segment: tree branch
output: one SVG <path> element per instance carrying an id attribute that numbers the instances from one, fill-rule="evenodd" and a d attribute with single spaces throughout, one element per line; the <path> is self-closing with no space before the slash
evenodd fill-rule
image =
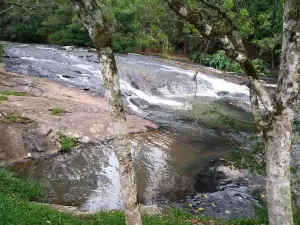
<path id="1" fill-rule="evenodd" d="M 3 2 L 6 4 L 14 6 L 24 7 L 25 6 L 14 2 Z"/>
<path id="2" fill-rule="evenodd" d="M 267 127 L 267 123 L 263 120 L 259 106 L 258 95 L 257 97 L 256 91 L 253 90 L 253 87 L 250 87 L 250 98 L 254 120 L 259 130 L 263 132 Z"/>
<path id="3" fill-rule="evenodd" d="M 278 0 L 274 0 L 274 5 L 272 15 L 271 27 L 274 28 L 275 26 L 276 13 L 278 6 Z"/>
<path id="4" fill-rule="evenodd" d="M 222 10 L 222 9 L 215 5 L 210 3 L 205 0 L 198 0 L 201 2 L 212 9 L 216 11 L 221 15 L 223 16 L 221 17 L 227 20 L 227 22 L 231 24 L 233 30 L 237 30 L 238 29 L 236 25 L 233 20 L 229 17 L 227 13 Z"/>
<path id="5" fill-rule="evenodd" d="M 35 9 L 38 4 L 37 2 L 35 5 L 36 6 L 30 6 L 29 4 L 25 5 L 27 4 L 20 4 L 16 2 L 8 1 L 10 2 L 4 2 L 4 4 L 11 5 L 10 9 L 14 7 L 12 6 L 16 6 L 21 8 L 24 9 L 30 10 Z"/>
<path id="6" fill-rule="evenodd" d="M 221 32 L 213 27 L 213 25 L 209 23 L 211 21 L 206 21 L 204 17 L 200 11 L 191 8 L 186 4 L 184 0 L 164 0 L 174 12 L 187 21 L 193 25 L 201 34 L 201 35 L 210 40 L 220 43 L 222 47 L 225 51 L 227 56 L 233 60 L 237 61 L 244 69 L 258 96 L 263 105 L 268 112 L 273 112 L 273 105 L 270 97 L 266 90 L 259 80 L 259 75 L 256 70 L 251 61 L 246 54 L 246 50 L 244 46 L 243 41 L 237 30 L 230 29 L 225 32 L 223 31 Z M 204 0 L 199 0 L 204 3 L 208 5 L 212 5 Z M 227 16 L 224 21 L 228 24 Z M 219 14 L 220 12 L 218 9 L 217 11 Z M 226 12 L 222 12 L 221 15 Z"/>
<path id="7" fill-rule="evenodd" d="M 1 11 L 0 10 L 0 15 L 5 13 L 7 11 L 13 8 L 13 6 L 10 6 L 10 7 Z"/>

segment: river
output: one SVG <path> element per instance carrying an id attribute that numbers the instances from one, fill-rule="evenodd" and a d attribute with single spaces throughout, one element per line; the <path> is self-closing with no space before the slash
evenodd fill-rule
<path id="1" fill-rule="evenodd" d="M 123 100 L 128 112 L 150 120 L 160 125 L 161 129 L 141 134 L 131 135 L 132 144 L 134 151 L 134 162 L 137 174 L 139 201 L 145 204 L 170 204 L 182 203 L 186 197 L 196 193 L 196 176 L 213 160 L 225 156 L 234 146 L 228 137 L 236 134 L 228 131 L 228 126 L 218 119 L 228 116 L 241 122 L 237 129 L 241 137 L 251 130 L 252 124 L 252 118 L 249 112 L 249 89 L 244 85 L 240 85 L 208 74 L 198 73 L 197 78 L 197 90 L 193 78 L 196 71 L 180 68 L 158 58 L 134 54 L 117 54 L 116 59 L 119 72 Z M 112 150 L 110 140 L 90 144 L 83 149 L 75 149 L 71 154 L 65 154 L 45 160 L 38 160 L 16 165 L 14 169 L 20 176 L 41 181 L 45 186 L 47 195 L 45 201 L 51 203 L 79 206 L 83 209 L 92 211 L 118 209 L 122 208 L 120 197 L 120 190 L 117 160 Z M 64 48 L 57 46 L 31 44 L 7 43 L 5 62 L 7 71 L 47 78 L 72 87 L 98 95 L 103 96 L 105 91 L 97 57 L 94 53 L 85 48 Z"/>

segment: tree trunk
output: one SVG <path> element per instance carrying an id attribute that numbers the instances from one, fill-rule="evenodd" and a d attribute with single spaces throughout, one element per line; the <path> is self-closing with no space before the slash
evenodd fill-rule
<path id="1" fill-rule="evenodd" d="M 290 174 L 290 156 L 292 136 L 292 130 L 294 117 L 294 113 L 293 109 L 283 109 L 282 115 L 275 117 L 270 130 L 265 133 L 265 140 L 267 171 L 267 179 L 266 186 L 268 206 L 269 224 L 272 225 L 293 225 L 293 217 L 291 197 Z"/>
<path id="2" fill-rule="evenodd" d="M 204 52 L 206 55 L 210 44 L 210 40 L 207 40 L 204 50 Z"/>
<path id="3" fill-rule="evenodd" d="M 117 136 L 114 142 L 115 151 L 119 164 L 121 191 L 123 202 L 125 208 L 126 224 L 129 225 L 141 225 L 142 223 L 141 216 L 138 203 L 136 182 L 133 164 L 133 159 L 131 149 L 131 143 L 127 135 L 128 134 L 127 125 L 121 94 L 119 81 L 119 77 L 113 52 L 112 47 L 107 47 L 98 49 L 97 50 L 101 69 L 104 79 L 104 83 L 106 90 L 106 96 L 109 103 L 111 119 L 113 127 L 114 133 Z M 112 42 L 112 36 L 106 38 L 110 39 L 111 44 Z"/>
<path id="4" fill-rule="evenodd" d="M 270 51 L 271 55 L 271 67 L 273 71 L 275 67 L 274 62 L 274 49 L 273 49 Z"/>
<path id="5" fill-rule="evenodd" d="M 141 225 L 142 223 L 138 202 L 137 193 L 137 188 L 135 178 L 131 148 L 131 143 L 127 136 L 127 124 L 122 100 L 118 73 L 116 63 L 113 52 L 113 48 L 112 31 L 110 21 L 103 17 L 103 14 L 100 6 L 96 0 L 69 0 L 73 5 L 83 24 L 88 31 L 91 38 L 97 50 L 98 56 L 100 63 L 100 69 L 102 73 L 106 90 L 106 95 L 109 105 L 111 121 L 116 138 L 114 143 L 115 150 L 119 163 L 120 180 L 122 197 L 125 209 L 126 225 Z"/>
<path id="6" fill-rule="evenodd" d="M 267 172 L 267 189 L 268 211 L 270 225 L 293 225 L 293 217 L 291 197 L 290 176 L 290 162 L 293 121 L 296 108 L 299 90 L 300 72 L 300 35 L 299 31 L 300 23 L 300 19 L 296 17 L 298 15 L 296 1 L 292 0 L 285 0 L 284 5 L 283 32 L 282 49 L 282 53 L 279 77 L 274 101 L 275 109 L 273 116 L 270 122 L 270 126 L 265 130 L 266 144 Z"/>
<path id="7" fill-rule="evenodd" d="M 184 44 L 184 55 L 186 55 L 187 51 L 187 41 L 185 39 Z"/>

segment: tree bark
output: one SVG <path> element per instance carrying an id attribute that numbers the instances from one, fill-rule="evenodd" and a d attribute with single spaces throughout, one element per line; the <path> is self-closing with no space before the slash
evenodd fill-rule
<path id="1" fill-rule="evenodd" d="M 290 176 L 290 156 L 292 137 L 292 130 L 299 91 L 300 71 L 300 19 L 295 16 L 300 14 L 297 11 L 296 1 L 292 0 L 285 0 L 284 5 L 283 32 L 282 51 L 281 63 L 279 77 L 274 101 L 275 103 L 275 110 L 270 125 L 270 129 L 265 131 L 266 141 L 267 175 L 267 190 L 268 210 L 270 225 L 275 225 L 279 224 L 286 225 L 293 225 L 293 218 L 291 197 Z"/>
<path id="2" fill-rule="evenodd" d="M 120 180 L 122 197 L 125 209 L 126 225 L 141 225 L 142 223 L 141 216 L 138 203 L 137 192 L 131 147 L 131 143 L 127 136 L 127 124 L 122 100 L 118 73 L 113 51 L 112 30 L 108 20 L 104 17 L 101 8 L 96 0 L 69 0 L 73 5 L 83 24 L 88 31 L 91 38 L 97 50 L 98 56 L 100 63 L 100 69 L 102 73 L 106 90 L 106 95 L 109 105 L 111 120 L 116 137 L 115 142 L 115 150 L 119 163 Z"/>
<path id="3" fill-rule="evenodd" d="M 270 130 L 266 132 L 265 139 L 267 176 L 266 189 L 268 205 L 269 225 L 293 225 L 293 217 L 291 197 L 290 174 L 290 154 L 292 135 L 292 129 L 294 118 L 294 109 L 286 109 L 282 111 L 282 115 L 275 117 Z"/>
<path id="4" fill-rule="evenodd" d="M 1 11 L 0 10 L 0 15 L 5 13 L 7 11 L 13 8 L 13 6 L 9 6 L 11 7 L 5 9 Z"/>
<path id="5" fill-rule="evenodd" d="M 101 71 L 103 75 L 106 89 L 106 95 L 109 103 L 111 120 L 112 122 L 114 133 L 116 137 L 114 141 L 115 152 L 118 159 L 122 199 L 125 209 L 126 225 L 141 225 L 142 223 L 138 202 L 136 181 L 133 164 L 133 159 L 131 149 L 131 143 L 127 135 L 128 134 L 127 125 L 121 94 L 119 81 L 119 77 L 113 52 L 112 47 L 108 47 L 99 49 L 97 48 Z M 107 38 L 110 39 L 108 43 L 112 42 L 112 36 L 108 34 Z"/>

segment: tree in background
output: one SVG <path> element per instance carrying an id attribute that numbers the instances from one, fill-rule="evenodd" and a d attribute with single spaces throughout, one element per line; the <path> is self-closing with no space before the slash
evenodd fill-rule
<path id="1" fill-rule="evenodd" d="M 198 62 L 200 55 L 204 52 L 209 53 L 208 59 L 214 56 L 213 54 L 219 50 L 217 45 L 212 41 L 208 42 L 195 28 L 185 21 L 177 18 L 174 12 L 166 9 L 161 0 L 153 0 L 149 1 L 141 0 L 103 0 L 101 3 L 104 10 L 110 12 L 109 16 L 114 23 L 115 29 L 113 33 L 114 47 L 114 51 L 124 53 L 145 50 L 152 52 L 168 53 L 182 53 L 190 56 Z M 0 3 L 0 39 L 4 40 L 13 41 L 39 43 L 47 43 L 65 45 L 86 46 L 90 47 L 93 45 L 89 38 L 88 34 L 78 17 L 71 8 L 67 0 L 6 0 Z M 280 42 L 283 10 L 278 6 L 279 0 L 267 0 L 263 1 L 257 0 L 214 0 L 210 3 L 216 4 L 226 12 L 231 20 L 234 20 L 242 36 L 251 46 L 254 59 L 258 57 L 268 62 L 276 68 L 279 62 L 280 50 Z M 205 12 L 206 8 L 202 5 L 193 0 L 188 0 L 189 5 L 196 6 Z M 253 43 L 258 46 L 258 50 L 252 47 Z M 16 7 L 21 4 L 23 7 Z M 260 51 L 261 55 L 256 54 Z M 264 63 L 265 68 L 268 64 Z M 274 6 L 274 1 L 277 2 Z"/>
<path id="2" fill-rule="evenodd" d="M 300 5 L 298 0 L 285 0 L 283 4 L 284 8 L 283 31 L 282 51 L 280 72 L 275 97 L 272 99 L 259 80 L 259 76 L 254 66 L 248 56 L 244 46 L 240 27 L 233 21 L 232 17 L 216 4 L 204 0 L 200 0 L 201 7 L 191 7 L 183 0 L 165 0 L 169 7 L 182 18 L 194 25 L 203 36 L 220 44 L 225 51 L 228 57 L 238 62 L 244 70 L 249 80 L 252 110 L 256 124 L 262 133 L 264 138 L 267 164 L 267 193 L 269 221 L 271 225 L 293 225 L 293 220 L 291 198 L 290 171 L 290 156 L 292 136 L 292 130 L 295 112 L 299 89 L 300 75 Z M 259 106 L 259 99 L 265 109 L 263 111 Z"/>
<path id="3" fill-rule="evenodd" d="M 87 32 L 66 0 L 55 0 L 51 1 L 45 0 L 5 0 L 0 6 L 0 10 L 2 12 L 0 19 L 0 39 L 4 40 L 13 41 L 35 43 L 50 43 L 67 45 L 88 46 L 92 45 Z"/>
<path id="4" fill-rule="evenodd" d="M 119 164 L 120 181 L 122 197 L 125 209 L 126 223 L 128 225 L 138 225 L 142 224 L 140 212 L 137 197 L 137 191 L 131 148 L 131 143 L 127 136 L 127 124 L 120 90 L 119 77 L 113 51 L 112 25 L 108 13 L 102 10 L 102 6 L 95 0 L 69 0 L 73 5 L 76 12 L 80 18 L 83 24 L 88 31 L 91 39 L 97 50 L 98 56 L 100 63 L 100 67 L 104 80 L 104 84 L 106 88 L 106 94 L 109 105 L 111 120 L 116 137 L 115 144 L 115 152 L 117 156 Z"/>

